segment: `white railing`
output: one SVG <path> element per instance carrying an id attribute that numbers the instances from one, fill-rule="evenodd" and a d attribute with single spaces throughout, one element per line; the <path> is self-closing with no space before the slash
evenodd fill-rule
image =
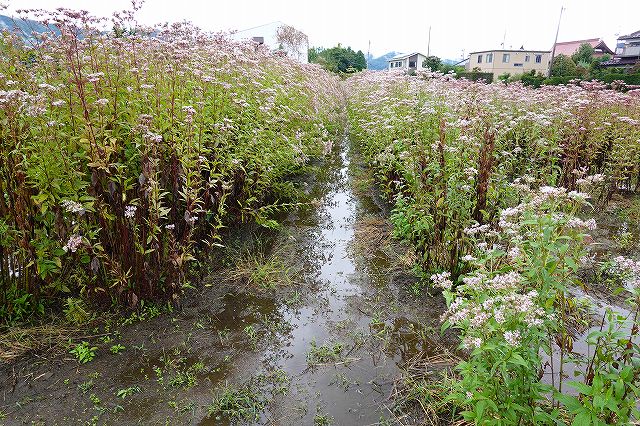
<path id="1" fill-rule="evenodd" d="M 640 56 L 640 46 L 625 46 L 620 55 L 621 56 Z"/>

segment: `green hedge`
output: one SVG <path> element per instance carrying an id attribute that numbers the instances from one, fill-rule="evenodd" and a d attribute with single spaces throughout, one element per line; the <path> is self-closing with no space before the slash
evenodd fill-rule
<path id="1" fill-rule="evenodd" d="M 477 72 L 460 72 L 462 73 L 457 73 L 457 77 L 460 78 L 465 78 L 469 80 L 474 81 L 484 80 L 488 83 L 491 83 L 493 80 L 493 74 L 491 73 Z"/>
<path id="2" fill-rule="evenodd" d="M 616 80 L 621 80 L 630 85 L 640 85 L 640 73 L 630 74 L 622 74 L 617 73 L 611 74 L 606 75 L 599 79 L 600 80 L 606 83 L 610 83 Z"/>
<path id="3" fill-rule="evenodd" d="M 616 74 L 608 74 L 596 79 L 588 79 L 591 80 L 597 80 L 608 84 L 614 81 L 619 80 L 624 82 L 629 85 L 640 85 L 640 73 L 629 74 L 614 73 Z M 541 83 L 543 85 L 556 85 L 567 84 L 572 80 L 581 80 L 581 78 L 577 76 L 569 76 L 559 77 L 557 76 L 544 79 Z M 539 87 L 540 84 L 536 85 L 536 77 L 529 77 L 523 76 L 522 80 L 525 85 L 529 85 Z"/>

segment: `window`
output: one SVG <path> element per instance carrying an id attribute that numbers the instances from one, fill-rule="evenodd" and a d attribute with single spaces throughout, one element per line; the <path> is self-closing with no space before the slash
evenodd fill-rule
<path id="1" fill-rule="evenodd" d="M 525 58 L 525 62 L 530 62 L 530 55 L 526 55 Z"/>
<path id="2" fill-rule="evenodd" d="M 502 62 L 505 63 L 509 63 L 510 61 L 510 54 L 506 53 L 504 53 L 502 57 Z"/>
<path id="3" fill-rule="evenodd" d="M 414 61 L 410 61 L 409 63 L 409 67 L 411 68 L 415 68 L 416 66 L 416 62 Z"/>
<path id="4" fill-rule="evenodd" d="M 477 63 L 482 63 L 482 55 L 480 54 L 479 56 L 478 54 Z"/>
<path id="5" fill-rule="evenodd" d="M 396 61 L 396 67 L 402 67 L 403 62 L 402 61 L 398 61 L 397 63 Z"/>
<path id="6" fill-rule="evenodd" d="M 493 58 L 493 54 L 491 53 L 489 54 L 487 54 L 486 58 L 486 62 L 488 63 L 492 63 Z"/>
<path id="7" fill-rule="evenodd" d="M 537 63 L 541 63 L 542 61 L 542 56 L 541 54 L 537 54 L 536 56 L 535 54 L 535 62 Z"/>
<path id="8" fill-rule="evenodd" d="M 523 67 L 523 63 L 514 63 L 513 66 L 516 67 Z"/>

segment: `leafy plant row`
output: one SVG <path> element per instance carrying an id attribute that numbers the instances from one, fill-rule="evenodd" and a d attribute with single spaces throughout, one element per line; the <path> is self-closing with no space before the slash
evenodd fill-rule
<path id="1" fill-rule="evenodd" d="M 577 217 L 587 207 L 604 203 L 616 192 L 637 192 L 640 137 L 640 99 L 638 92 L 614 93 L 594 84 L 533 90 L 517 85 L 487 85 L 445 78 L 421 79 L 389 74 L 367 74 L 350 79 L 349 128 L 394 206 L 392 217 L 397 235 L 414 245 L 423 279 L 442 289 L 449 307 L 443 318 L 443 329 L 457 328 L 466 360 L 457 364 L 455 377 L 441 385 L 425 384 L 445 393 L 436 404 L 432 399 L 419 401 L 476 424 L 493 425 L 538 424 L 628 424 L 640 416 L 637 405 L 640 394 L 639 322 L 640 304 L 640 262 L 620 257 L 600 264 L 601 273 L 620 286 L 617 291 L 626 295 L 626 309 L 607 309 L 593 325 L 574 293 L 581 285 L 578 272 L 595 265 L 585 248 L 597 223 Z M 577 323 L 592 327 L 584 337 L 576 330 Z M 579 339 L 586 349 L 573 346 Z"/>
<path id="2" fill-rule="evenodd" d="M 373 167 L 384 189 L 394 203 L 393 221 L 398 235 L 413 244 L 423 270 L 447 270 L 456 277 L 467 269 L 462 259 L 473 247 L 463 230 L 475 223 L 494 222 L 500 209 L 516 205 L 520 190 L 511 184 L 517 180 L 542 185 L 561 186 L 574 191 L 583 180 L 595 180 L 594 197 L 597 202 L 605 202 L 616 192 L 637 191 L 640 185 L 640 100 L 637 90 L 624 94 L 601 88 L 597 83 L 585 83 L 584 87 L 574 86 L 547 87 L 535 90 L 518 85 L 489 85 L 447 78 L 416 78 L 390 73 L 367 73 L 349 79 L 349 122 L 351 135 L 359 144 L 367 162 Z"/>
<path id="3" fill-rule="evenodd" d="M 42 301 L 70 293 L 135 305 L 142 298 L 178 298 L 186 282 L 185 271 L 194 258 L 209 246 L 222 244 L 222 228 L 232 223 L 253 219 L 267 223 L 267 215 L 279 208 L 292 191 L 289 176 L 301 170 L 311 157 L 321 155 L 334 131 L 342 99 L 336 79 L 314 65 L 302 65 L 286 58 L 274 57 L 256 45 L 233 42 L 219 35 L 211 35 L 185 24 L 146 29 L 137 28 L 129 15 L 113 23 L 113 30 L 107 33 L 96 30 L 105 23 L 82 13 L 63 11 L 53 14 L 38 12 L 45 23 L 55 26 L 60 34 L 43 34 L 30 42 L 4 31 L 0 38 L 0 309 L 2 320 L 19 320 L 42 307 Z"/>

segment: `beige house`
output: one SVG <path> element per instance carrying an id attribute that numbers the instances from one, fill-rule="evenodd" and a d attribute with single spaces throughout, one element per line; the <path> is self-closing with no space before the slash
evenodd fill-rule
<path id="1" fill-rule="evenodd" d="M 512 75 L 525 73 L 534 70 L 541 73 L 546 74 L 550 63 L 551 51 L 535 50 L 508 50 L 498 49 L 494 50 L 471 52 L 466 66 L 467 70 L 472 71 L 479 68 L 480 72 L 493 73 L 494 79 L 505 73 Z"/>

